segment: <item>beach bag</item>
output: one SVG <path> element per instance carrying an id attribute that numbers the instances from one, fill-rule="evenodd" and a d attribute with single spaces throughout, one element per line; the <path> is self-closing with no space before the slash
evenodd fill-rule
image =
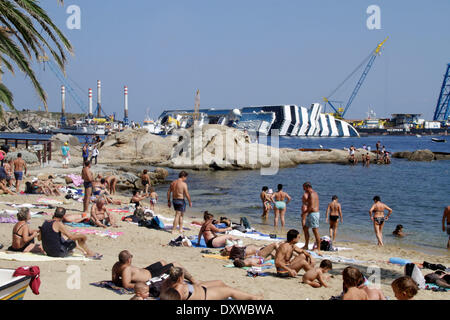
<path id="1" fill-rule="evenodd" d="M 405 275 L 411 277 L 416 283 L 420 289 L 424 289 L 425 287 L 425 279 L 419 268 L 415 264 L 411 263 L 407 263 L 405 266 Z"/>
<path id="2" fill-rule="evenodd" d="M 320 241 L 320 250 L 323 251 L 332 251 L 332 244 L 331 240 L 327 237 L 322 237 Z"/>
<path id="3" fill-rule="evenodd" d="M 239 247 L 235 245 L 236 246 L 233 246 L 230 252 L 229 259 L 235 260 L 236 259 L 245 259 L 245 247 Z"/>
<path id="4" fill-rule="evenodd" d="M 241 217 L 240 222 L 240 224 L 244 226 L 246 229 L 250 229 L 251 227 L 251 226 L 247 218 L 245 217 Z"/>

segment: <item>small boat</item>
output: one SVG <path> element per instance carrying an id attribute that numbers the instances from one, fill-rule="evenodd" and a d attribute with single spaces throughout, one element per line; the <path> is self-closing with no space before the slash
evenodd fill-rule
<path id="1" fill-rule="evenodd" d="M 417 139 L 418 138 L 421 138 L 423 136 L 419 134 L 416 134 Z"/>
<path id="2" fill-rule="evenodd" d="M 23 298 L 29 285 L 31 278 L 30 276 L 23 276 L 13 277 L 15 270 L 13 269 L 0 269 L 0 300 L 23 300 Z"/>
<path id="3" fill-rule="evenodd" d="M 434 142 L 446 142 L 446 140 L 444 139 L 434 138 L 430 139 Z"/>

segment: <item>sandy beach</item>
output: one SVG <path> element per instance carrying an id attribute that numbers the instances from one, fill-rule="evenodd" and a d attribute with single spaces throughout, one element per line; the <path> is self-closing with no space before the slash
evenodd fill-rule
<path id="1" fill-rule="evenodd" d="M 109 228 L 110 231 L 124 233 L 115 239 L 88 234 L 88 245 L 92 250 L 103 254 L 103 260 L 79 261 L 23 262 L 0 260 L 0 268 L 14 268 L 33 265 L 39 266 L 41 273 L 41 286 L 39 295 L 35 295 L 28 289 L 24 300 L 61 299 L 83 299 L 128 300 L 132 295 L 121 295 L 109 290 L 90 285 L 90 283 L 111 279 L 111 269 L 120 251 L 126 249 L 134 255 L 133 264 L 142 268 L 161 259 L 171 262 L 175 261 L 186 267 L 194 277 L 200 280 L 213 280 L 220 279 L 229 285 L 254 294 L 264 294 L 264 299 L 277 300 L 327 300 L 342 293 L 342 270 L 350 264 L 333 262 L 333 268 L 328 288 L 316 289 L 301 283 L 303 271 L 294 279 L 282 279 L 275 277 L 275 268 L 267 270 L 269 275 L 264 277 L 248 277 L 245 270 L 223 267 L 231 262 L 217 259 L 202 257 L 201 248 L 183 247 L 168 247 L 169 241 L 177 237 L 166 231 L 151 229 L 120 221 L 118 228 Z M 388 263 L 389 257 L 401 257 L 419 263 L 425 261 L 450 265 L 449 255 L 438 256 L 387 245 L 381 248 L 373 244 L 362 243 L 336 242 L 335 246 L 343 246 L 352 249 L 338 252 L 324 252 L 328 255 L 355 259 L 359 263 L 351 264 L 357 267 L 367 276 L 371 275 L 369 267 L 379 267 L 381 274 L 381 290 L 391 300 L 395 298 L 390 285 L 393 280 L 403 275 L 403 267 Z M 0 200 L 0 209 L 13 209 L 5 203 L 38 203 L 38 199 L 43 197 L 61 201 L 69 213 L 81 213 L 83 203 L 62 197 L 48 197 L 40 195 L 19 195 L 13 196 L 1 195 Z M 195 208 L 195 199 L 193 199 L 194 207 L 188 208 L 185 217 L 186 235 L 197 235 L 200 228 L 189 223 L 193 220 L 200 220 L 201 208 Z M 450 296 L 445 292 L 434 292 L 430 290 L 420 290 L 415 299 L 420 300 L 446 300 Z M 67 282 L 71 274 L 67 272 L 70 266 L 78 266 L 80 271 L 81 289 L 68 289 Z M 2 223 L 0 227 L 0 241 L 5 247 L 0 251 L 5 251 L 11 242 L 13 224 Z M 166 194 L 160 194 L 160 203 L 155 206 L 155 213 L 166 218 L 174 218 L 174 212 L 166 206 Z M 52 216 L 35 215 L 31 220 L 31 227 L 36 228 Z M 261 246 L 269 242 L 243 238 L 244 244 L 254 243 Z M 127 204 L 129 200 L 128 196 L 118 195 L 114 197 Z M 433 271 L 423 269 L 421 273 L 425 275 Z M 109 205 L 108 208 L 115 209 L 123 206 Z M 164 224 L 171 225 L 170 221 L 164 219 Z M 125 213 L 114 213 L 120 218 Z M 55 210 L 42 210 L 51 214 Z M 68 168 L 67 173 L 76 171 Z M 31 209 L 31 211 L 42 211 L 39 209 Z M 145 206 L 150 205 L 146 199 Z"/>

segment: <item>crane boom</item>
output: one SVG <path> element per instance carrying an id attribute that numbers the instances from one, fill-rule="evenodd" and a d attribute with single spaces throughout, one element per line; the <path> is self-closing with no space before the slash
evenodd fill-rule
<path id="1" fill-rule="evenodd" d="M 435 121 L 447 121 L 450 116 L 450 64 L 448 64 L 446 74 L 445 74 L 440 93 L 436 107 L 433 119 Z"/>
<path id="2" fill-rule="evenodd" d="M 369 57 L 364 60 L 332 93 L 332 94 L 323 100 L 327 103 L 335 110 L 336 114 L 339 118 L 343 118 L 346 113 L 356 97 L 370 70 L 376 58 L 380 53 L 381 49 L 387 40 L 388 40 L 387 36 L 382 42 L 378 44 Z M 331 103 L 329 99 L 352 75 L 368 60 L 368 62 L 362 74 L 359 79 L 342 112 L 338 109 Z"/>

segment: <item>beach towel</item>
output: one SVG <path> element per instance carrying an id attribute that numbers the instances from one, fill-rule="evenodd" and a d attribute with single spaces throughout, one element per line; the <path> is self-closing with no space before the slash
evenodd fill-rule
<path id="1" fill-rule="evenodd" d="M 37 201 L 37 202 L 42 203 L 56 205 L 60 205 L 64 203 L 62 202 L 54 199 L 44 198 L 39 198 Z"/>
<path id="2" fill-rule="evenodd" d="M 32 266 L 30 267 L 20 267 L 16 269 L 13 275 L 13 277 L 20 276 L 31 276 L 31 280 L 30 281 L 29 286 L 32 290 L 32 291 L 35 295 L 39 295 L 39 288 L 41 283 L 40 278 L 40 268 L 37 266 Z"/>
<path id="3" fill-rule="evenodd" d="M 0 217 L 0 223 L 9 223 L 14 224 L 18 222 L 18 221 L 15 217 L 11 216 L 7 217 Z"/>
<path id="4" fill-rule="evenodd" d="M 350 258 L 343 257 L 337 256 L 332 256 L 323 254 L 320 256 L 315 252 L 314 251 L 310 251 L 308 250 L 312 257 L 318 259 L 327 259 L 333 262 L 344 263 L 353 264 L 357 264 L 368 263 L 367 261 L 363 261 L 357 260 Z"/>
<path id="5" fill-rule="evenodd" d="M 250 238 L 254 240 L 269 241 L 277 241 L 284 240 L 284 238 L 272 238 L 268 235 L 256 231 L 252 231 L 244 233 L 237 230 L 233 230 L 228 233 L 229 234 L 234 236 L 241 237 Z"/>
<path id="6" fill-rule="evenodd" d="M 94 261 L 91 259 L 87 258 L 80 254 L 74 254 L 74 255 L 62 258 L 51 257 L 44 255 L 40 254 L 26 253 L 12 253 L 0 252 L 0 260 L 16 261 L 27 262 L 34 262 L 43 261 L 41 262 L 50 261 Z"/>
<path id="7" fill-rule="evenodd" d="M 274 267 L 275 262 L 272 258 L 271 260 L 265 261 L 265 263 L 269 263 L 273 265 L 263 266 L 260 267 L 262 271 L 263 270 L 270 269 Z M 224 267 L 229 268 L 237 268 L 233 265 L 235 264 L 227 264 L 229 265 L 224 265 Z M 248 270 L 252 268 L 250 267 L 243 267 L 239 269 L 241 269 Z"/>
<path id="8" fill-rule="evenodd" d="M 446 292 L 450 291 L 450 289 L 448 288 L 441 287 L 436 284 L 426 283 L 425 286 L 425 290 L 439 291 Z"/>
<path id="9" fill-rule="evenodd" d="M 68 177 L 72 180 L 73 184 L 77 187 L 81 185 L 84 181 L 81 177 L 81 176 L 73 174 L 68 175 L 66 176 Z"/>
<path id="10" fill-rule="evenodd" d="M 65 225 L 72 227 L 80 228 L 87 227 L 96 227 L 87 222 L 76 223 L 70 222 L 71 223 L 67 222 L 64 222 Z"/>
<path id="11" fill-rule="evenodd" d="M 108 237 L 112 239 L 116 239 L 121 235 L 123 235 L 123 232 L 113 232 L 109 230 L 91 229 L 81 228 L 77 228 L 79 229 L 74 229 L 70 230 L 70 232 L 84 234 L 91 234 L 102 237 Z"/>
<path id="12" fill-rule="evenodd" d="M 90 285 L 111 290 L 118 294 L 122 295 L 127 294 L 134 294 L 134 289 L 127 289 L 122 287 L 116 286 L 113 282 L 109 281 L 105 280 L 107 281 L 102 281 L 91 283 L 90 284 Z"/>
<path id="13" fill-rule="evenodd" d="M 203 237 L 201 239 L 199 244 L 198 242 L 198 238 L 197 236 L 193 236 L 193 238 L 190 237 L 189 239 L 191 240 L 193 248 L 194 247 L 207 248 L 206 242 L 205 241 Z M 219 248 L 213 248 L 216 249 L 221 249 L 225 247 L 221 247 Z"/>

